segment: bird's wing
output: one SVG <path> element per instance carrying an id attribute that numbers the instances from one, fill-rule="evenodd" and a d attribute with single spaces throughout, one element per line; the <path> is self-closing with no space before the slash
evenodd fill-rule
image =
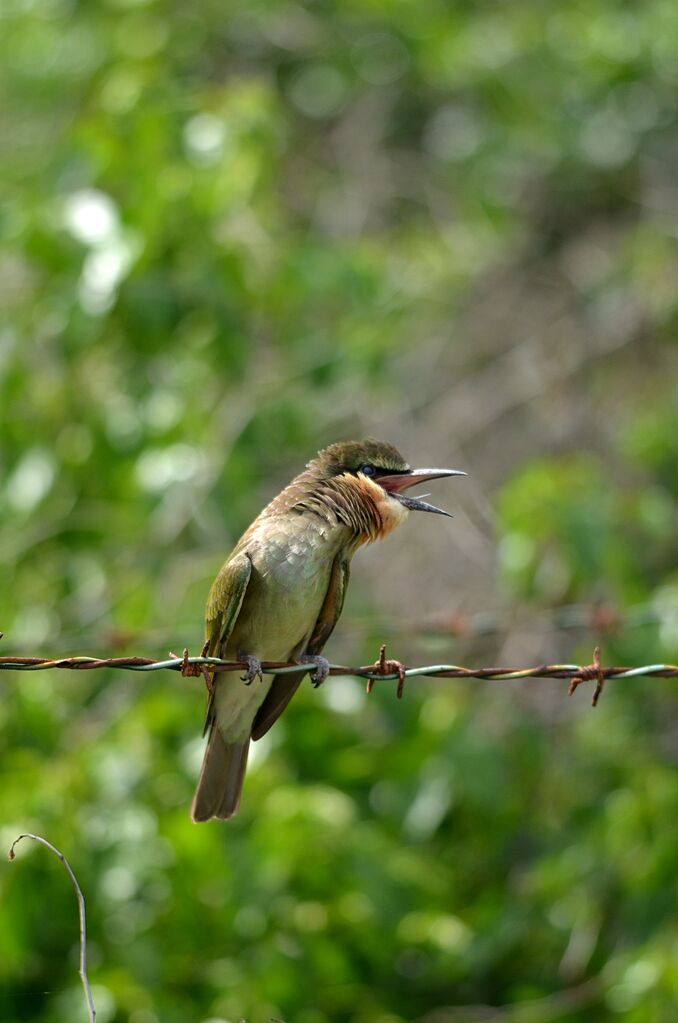
<path id="1" fill-rule="evenodd" d="M 252 561 L 245 551 L 226 562 L 216 578 L 209 595 L 206 611 L 206 639 L 209 640 L 208 656 L 220 656 L 226 646 L 240 611 L 251 575 Z M 214 709 L 214 696 L 213 693 L 208 702 L 203 735 L 212 724 Z"/>
<path id="2" fill-rule="evenodd" d="M 327 593 L 310 638 L 303 652 L 313 655 L 320 654 L 331 634 L 341 613 L 348 584 L 350 567 L 349 561 L 344 554 L 340 553 L 334 559 Z M 255 718 L 252 731 L 252 739 L 259 739 L 268 731 L 288 704 L 304 677 L 305 673 L 279 676 L 275 679 Z"/>
<path id="3" fill-rule="evenodd" d="M 206 637 L 209 641 L 209 656 L 218 656 L 219 651 L 225 648 L 241 608 L 252 570 L 252 563 L 248 552 L 243 552 L 230 559 L 224 564 L 216 578 L 209 594 L 206 611 Z"/>

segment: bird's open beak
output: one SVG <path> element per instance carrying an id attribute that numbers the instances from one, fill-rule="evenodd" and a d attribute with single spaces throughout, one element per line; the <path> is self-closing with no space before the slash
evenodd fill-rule
<path id="1" fill-rule="evenodd" d="M 376 482 L 396 498 L 408 509 L 431 512 L 452 517 L 450 513 L 418 498 L 405 496 L 402 492 L 412 486 L 432 480 L 445 477 L 467 475 L 464 471 L 453 469 L 423 468 L 408 470 L 402 473 L 381 475 L 376 477 Z"/>

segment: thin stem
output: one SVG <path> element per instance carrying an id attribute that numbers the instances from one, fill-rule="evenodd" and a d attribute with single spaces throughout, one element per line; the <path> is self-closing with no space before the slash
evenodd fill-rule
<path id="1" fill-rule="evenodd" d="M 65 856 L 52 844 L 43 837 L 29 833 L 18 835 L 12 844 L 7 858 L 12 861 L 16 858 L 15 847 L 25 838 L 32 840 L 45 846 L 60 859 L 69 876 L 77 897 L 79 916 L 79 926 L 80 948 L 79 974 L 84 991 L 90 1023 L 95 1023 L 96 1015 L 86 969 L 86 921 L 84 896 L 73 871 Z"/>

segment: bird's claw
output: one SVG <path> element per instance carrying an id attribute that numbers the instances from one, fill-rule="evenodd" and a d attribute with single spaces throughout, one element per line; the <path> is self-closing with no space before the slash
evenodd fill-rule
<path id="1" fill-rule="evenodd" d="M 245 675 L 241 676 L 241 680 L 247 685 L 251 685 L 255 678 L 258 678 L 260 682 L 263 682 L 263 674 L 261 661 L 253 655 L 239 654 L 239 659 L 247 663 L 247 670 Z"/>
<path id="2" fill-rule="evenodd" d="M 325 657 L 318 655 L 303 655 L 299 657 L 299 662 L 303 664 L 311 664 L 315 665 L 315 670 L 310 676 L 313 685 L 316 689 L 322 684 L 329 675 L 330 667 L 329 661 Z"/>

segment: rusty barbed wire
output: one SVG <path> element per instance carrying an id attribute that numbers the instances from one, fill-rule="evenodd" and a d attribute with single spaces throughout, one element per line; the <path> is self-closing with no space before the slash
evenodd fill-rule
<path id="1" fill-rule="evenodd" d="M 397 681 L 397 696 L 402 696 L 406 680 L 417 677 L 454 678 L 501 682 L 532 678 L 568 679 L 570 696 L 583 682 L 596 680 L 593 702 L 596 706 L 606 680 L 641 677 L 678 678 L 678 666 L 660 663 L 637 666 L 602 666 L 600 659 L 600 648 L 596 647 L 591 664 L 541 664 L 530 667 L 468 667 L 450 664 L 436 664 L 409 668 L 396 659 L 387 659 L 385 643 L 381 648 L 379 657 L 373 664 L 357 666 L 329 664 L 329 675 L 365 678 L 369 693 L 376 681 Z M 82 655 L 57 658 L 14 656 L 0 657 L 0 670 L 29 671 L 57 669 L 86 670 L 105 668 L 140 671 L 175 670 L 186 676 L 205 676 L 208 682 L 211 674 L 247 670 L 247 663 L 206 656 L 190 656 L 185 648 L 181 657 L 171 653 L 168 659 L 161 660 L 140 656 L 100 658 Z M 266 674 L 313 673 L 316 669 L 314 665 L 274 661 L 263 661 L 261 667 Z"/>

